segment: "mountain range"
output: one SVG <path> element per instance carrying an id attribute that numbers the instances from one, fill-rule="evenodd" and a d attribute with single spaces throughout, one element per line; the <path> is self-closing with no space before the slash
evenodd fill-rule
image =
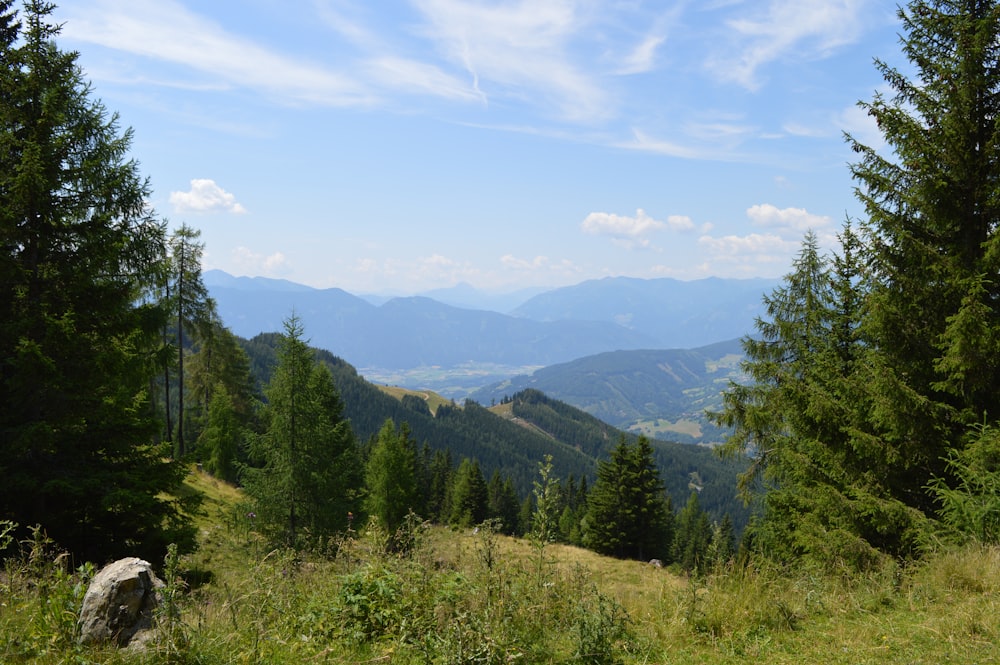
<path id="1" fill-rule="evenodd" d="M 318 289 L 282 280 L 231 276 L 219 270 L 206 271 L 202 277 L 224 322 L 237 336 L 250 337 L 262 332 L 282 331 L 282 324 L 293 312 L 299 316 L 313 345 L 328 350 L 365 372 L 370 369 L 389 371 L 435 367 L 443 370 L 493 365 L 505 368 L 500 374 L 511 376 L 526 368 L 535 369 L 609 351 L 686 348 L 739 337 L 752 330 L 755 318 L 762 312 L 761 297 L 778 282 L 764 279 L 737 280 L 712 278 L 687 282 L 667 278 L 647 280 L 619 277 L 592 280 L 530 296 L 508 312 L 451 305 L 441 301 L 460 293 L 462 301 L 470 304 L 476 301 L 476 291 L 467 285 L 435 292 L 440 300 L 424 296 L 394 297 L 379 303 L 337 288 Z M 483 295 L 483 301 L 496 302 L 496 296 Z"/>
<path id="2" fill-rule="evenodd" d="M 504 401 L 509 395 L 532 389 L 573 406 L 616 427 L 656 438 L 663 438 L 686 443 L 719 443 L 726 433 L 711 422 L 704 412 L 721 409 L 721 393 L 729 382 L 743 380 L 740 363 L 744 356 L 740 340 L 736 339 L 695 349 L 645 350 L 607 352 L 541 368 L 530 374 L 519 375 L 495 383 L 471 393 L 471 399 L 484 404 Z"/>

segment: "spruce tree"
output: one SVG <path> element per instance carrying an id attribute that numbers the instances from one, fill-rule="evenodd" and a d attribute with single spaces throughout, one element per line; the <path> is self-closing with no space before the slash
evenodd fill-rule
<path id="1" fill-rule="evenodd" d="M 0 2 L 0 428 L 4 440 L 0 466 L 0 514 L 27 527 L 40 523 L 51 537 L 81 558 L 99 561 L 133 554 L 160 561 L 168 543 L 177 542 L 183 548 L 193 546 L 193 528 L 170 493 L 180 486 L 186 469 L 166 460 L 163 449 L 151 443 L 157 427 L 147 393 L 157 367 L 158 332 L 167 313 L 147 293 L 164 252 L 164 228 L 147 205 L 151 191 L 129 154 L 132 132 L 119 130 L 118 118 L 96 101 L 77 64 L 77 55 L 61 51 L 55 42 L 60 28 L 49 21 L 54 5 L 37 0 L 27 0 L 20 24 L 8 1 Z"/>
<path id="2" fill-rule="evenodd" d="M 598 552 L 622 558 L 646 559 L 653 558 L 667 558 L 673 532 L 673 514 L 655 463 L 651 446 L 647 438 L 641 436 L 631 446 L 623 436 L 611 451 L 609 459 L 599 462 L 596 482 L 589 492 L 587 502 L 588 507 L 583 536 L 584 545 Z"/>
<path id="3" fill-rule="evenodd" d="M 862 263 L 869 267 L 871 291 L 863 333 L 874 370 L 869 378 L 869 430 L 877 439 L 881 461 L 875 471 L 891 496 L 906 508 L 886 517 L 873 539 L 889 549 L 912 552 L 920 544 L 919 516 L 934 516 L 938 507 L 927 489 L 933 478 L 954 479 L 946 461 L 965 446 L 974 423 L 993 422 L 1000 393 L 1000 245 L 998 238 L 1000 163 L 1000 7 L 996 1 L 978 0 L 913 1 L 898 12 L 903 26 L 902 48 L 913 74 L 876 62 L 891 91 L 863 105 L 879 126 L 887 148 L 877 149 L 851 141 L 861 160 L 851 167 L 866 214 L 860 229 Z"/>
<path id="4" fill-rule="evenodd" d="M 243 471 L 244 486 L 254 503 L 257 520 L 263 531 L 275 540 L 295 547 L 318 542 L 348 527 L 349 515 L 357 511 L 362 478 L 360 459 L 350 424 L 343 416 L 343 407 L 327 365 L 319 363 L 303 338 L 304 330 L 298 316 L 287 318 L 278 353 L 278 364 L 265 391 L 267 401 L 263 414 L 265 430 L 262 435 L 250 437 L 250 457 L 258 466 L 246 466 Z"/>
<path id="5" fill-rule="evenodd" d="M 455 475 L 452 493 L 450 523 L 464 527 L 474 526 L 480 524 L 488 518 L 488 489 L 478 461 L 464 457 Z"/>
<path id="6" fill-rule="evenodd" d="M 387 419 L 379 433 L 367 461 L 365 477 L 367 494 L 365 498 L 365 507 L 367 514 L 378 519 L 381 526 L 393 533 L 401 526 L 408 513 L 417 509 L 418 492 L 417 487 L 415 451 L 405 424 L 397 429 L 392 419 Z"/>
<path id="7" fill-rule="evenodd" d="M 687 572 L 703 570 L 705 565 L 710 563 L 710 549 L 712 538 L 712 528 L 707 515 L 701 508 L 697 492 L 692 492 L 687 503 L 676 517 L 675 533 L 671 551 L 671 560 Z"/>

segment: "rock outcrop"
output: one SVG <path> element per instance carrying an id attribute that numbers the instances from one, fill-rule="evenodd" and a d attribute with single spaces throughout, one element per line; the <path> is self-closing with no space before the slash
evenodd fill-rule
<path id="1" fill-rule="evenodd" d="M 150 564 L 138 558 L 132 557 L 119 560 L 103 568 L 93 579 L 84 598 L 80 619 L 80 642 L 86 644 L 113 642 L 120 646 L 126 646 L 141 632 L 151 629 L 155 610 L 160 601 L 160 591 L 165 585 L 154 573 Z"/>

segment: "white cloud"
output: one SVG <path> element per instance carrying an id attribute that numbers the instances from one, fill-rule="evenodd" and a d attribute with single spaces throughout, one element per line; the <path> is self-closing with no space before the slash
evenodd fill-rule
<path id="1" fill-rule="evenodd" d="M 831 220 L 828 216 L 822 216 L 809 213 L 805 209 L 792 207 L 780 209 L 770 204 L 758 204 L 747 209 L 747 215 L 754 223 L 761 226 L 796 232 L 798 236 L 811 229 L 816 230 L 828 225 Z"/>
<path id="2" fill-rule="evenodd" d="M 389 88 L 417 93 L 422 93 L 445 98 L 468 101 L 485 101 L 485 97 L 466 82 L 448 74 L 436 66 L 414 60 L 392 56 L 379 56 L 368 61 L 367 68 L 373 78 Z"/>
<path id="3" fill-rule="evenodd" d="M 665 42 L 666 38 L 659 35 L 649 35 L 642 40 L 629 54 L 624 60 L 620 68 L 617 73 L 624 75 L 637 74 L 648 72 L 653 68 L 656 60 L 656 54 L 659 47 Z"/>
<path id="4" fill-rule="evenodd" d="M 634 217 L 602 212 L 590 213 L 581 224 L 581 228 L 584 233 L 611 237 L 616 243 L 628 248 L 649 248 L 651 244 L 648 235 L 667 229 L 675 231 L 688 231 L 694 229 L 695 225 L 689 217 L 678 215 L 669 216 L 665 222 L 650 217 L 643 209 L 638 209 Z"/>
<path id="5" fill-rule="evenodd" d="M 194 212 L 198 213 L 211 212 L 228 212 L 236 214 L 242 214 L 248 211 L 237 201 L 235 196 L 221 188 L 212 179 L 191 179 L 191 190 L 184 192 L 174 191 L 169 196 L 169 201 L 178 213 Z"/>
<path id="6" fill-rule="evenodd" d="M 522 259 L 510 254 L 506 254 L 500 258 L 500 262 L 505 268 L 523 271 L 534 271 L 546 267 L 549 262 L 548 257 L 540 255 L 530 259 Z"/>
<path id="7" fill-rule="evenodd" d="M 468 73 L 474 89 L 486 96 L 501 94 L 522 99 L 541 100 L 565 119 L 588 122 L 610 116 L 613 101 L 587 72 L 570 55 L 570 43 L 586 20 L 578 13 L 576 4 L 565 0 L 536 0 L 505 3 L 472 3 L 460 0 L 414 0 L 425 21 L 421 34 L 434 41 L 445 58 Z"/>
<path id="8" fill-rule="evenodd" d="M 67 21 L 63 33 L 68 38 L 183 66 L 214 78 L 216 83 L 262 91 L 284 102 L 291 101 L 340 106 L 370 103 L 373 98 L 367 88 L 352 77 L 319 64 L 296 59 L 267 49 L 248 39 L 229 33 L 221 26 L 192 12 L 174 0 L 99 0 L 83 11 L 74 12 L 72 6 L 65 9 L 71 20 Z"/>
<path id="9" fill-rule="evenodd" d="M 865 0 L 769 0 L 764 9 L 760 7 L 765 3 L 749 3 L 745 6 L 752 8 L 753 14 L 728 21 L 729 39 L 722 43 L 734 45 L 735 51 L 718 55 L 709 62 L 709 68 L 721 79 L 735 82 L 748 89 L 754 90 L 760 86 L 758 70 L 768 63 L 791 56 L 810 58 L 820 57 L 857 39 L 863 27 L 861 13 Z"/>
<path id="10" fill-rule="evenodd" d="M 728 256 L 747 255 L 768 256 L 774 254 L 788 255 L 801 245 L 798 240 L 792 241 L 786 240 L 775 234 L 754 234 L 743 236 L 729 235 L 721 237 L 703 236 L 698 240 L 698 244 L 715 254 Z"/>
<path id="11" fill-rule="evenodd" d="M 245 274 L 257 275 L 261 274 L 271 276 L 288 273 L 287 257 L 280 251 L 267 255 L 256 252 L 244 246 L 240 246 L 232 250 L 232 262 L 237 268 L 237 272 Z"/>

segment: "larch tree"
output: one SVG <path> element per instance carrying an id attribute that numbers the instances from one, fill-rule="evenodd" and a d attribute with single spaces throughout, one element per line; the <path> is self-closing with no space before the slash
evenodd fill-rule
<path id="1" fill-rule="evenodd" d="M 25 526 L 40 524 L 57 543 L 84 559 L 101 561 L 128 554 L 159 560 L 169 542 L 192 547 L 194 530 L 171 492 L 180 486 L 186 469 L 165 459 L 164 450 L 152 443 L 157 427 L 147 392 L 157 367 L 158 332 L 167 314 L 148 291 L 164 251 L 164 229 L 146 203 L 151 190 L 130 155 L 131 131 L 119 131 L 118 118 L 93 99 L 73 53 L 61 52 L 55 42 L 60 28 L 49 21 L 54 6 L 44 1 L 27 0 L 20 24 L 9 0 L 0 1 L 0 373 L 0 427 L 4 440 L 0 466 L 0 514 Z"/>
<path id="2" fill-rule="evenodd" d="M 169 237 L 170 256 L 168 263 L 169 285 L 167 305 L 173 310 L 177 352 L 177 412 L 176 437 L 174 441 L 174 455 L 181 460 L 188 452 L 185 437 L 185 359 L 191 339 L 185 340 L 185 331 L 192 332 L 205 329 L 211 323 L 215 307 L 202 280 L 201 267 L 204 245 L 199 240 L 201 232 L 184 224 Z M 165 389 L 169 395 L 170 387 L 168 380 Z"/>
<path id="3" fill-rule="evenodd" d="M 249 437 L 250 459 L 257 464 L 244 466 L 242 475 L 247 492 L 253 501 L 260 529 L 275 540 L 296 547 L 317 543 L 349 526 L 350 516 L 359 508 L 363 471 L 353 433 L 343 414 L 343 406 L 328 367 L 319 362 L 303 337 L 304 329 L 298 317 L 294 315 L 285 321 L 285 329 L 278 352 L 278 364 L 265 391 L 266 404 L 263 411 L 264 433 Z"/>

